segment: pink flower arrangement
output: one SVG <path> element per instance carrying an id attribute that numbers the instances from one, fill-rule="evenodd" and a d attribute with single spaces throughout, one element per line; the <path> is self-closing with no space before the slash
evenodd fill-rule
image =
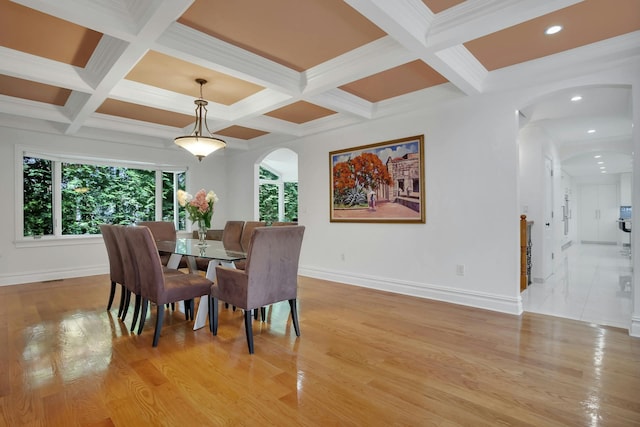
<path id="1" fill-rule="evenodd" d="M 189 219 L 193 222 L 198 224 L 203 223 L 206 228 L 211 228 L 211 220 L 214 209 L 214 204 L 219 200 L 216 194 L 212 190 L 207 193 L 204 189 L 200 189 L 194 196 L 182 190 L 178 190 L 177 197 L 179 204 L 186 209 Z"/>

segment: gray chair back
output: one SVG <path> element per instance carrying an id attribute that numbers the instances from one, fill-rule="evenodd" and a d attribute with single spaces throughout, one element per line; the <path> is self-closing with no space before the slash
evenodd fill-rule
<path id="1" fill-rule="evenodd" d="M 251 310 L 286 300 L 295 300 L 297 296 L 297 278 L 299 258 L 305 226 L 283 226 L 281 227 L 259 227 L 254 230 L 247 253 L 246 267 L 245 271 L 233 270 L 220 266 L 216 267 L 218 282 L 212 289 L 212 294 L 223 301 L 246 310 Z"/>
<path id="2" fill-rule="evenodd" d="M 242 232 L 244 225 L 244 221 L 227 221 L 223 230 L 222 239 L 223 245 L 227 250 L 238 251 L 242 251 L 240 240 L 241 241 Z"/>
<path id="3" fill-rule="evenodd" d="M 210 294 L 211 300 L 209 317 L 212 334 L 217 336 L 218 322 L 218 301 L 220 300 L 245 310 L 244 319 L 249 354 L 254 353 L 251 312 L 277 302 L 288 300 L 291 310 L 292 319 L 296 335 L 301 336 L 297 313 L 297 277 L 299 258 L 305 226 L 283 226 L 279 227 L 257 227 L 253 232 L 249 243 L 245 271 L 228 267 L 216 266 L 217 282 L 211 286 Z"/>
<path id="4" fill-rule="evenodd" d="M 124 286 L 130 291 L 136 295 L 140 295 L 140 285 L 135 263 L 134 255 L 127 241 L 127 233 L 131 230 L 132 226 L 114 226 L 114 232 L 116 239 L 119 248 L 123 266 L 125 283 Z"/>
<path id="5" fill-rule="evenodd" d="M 155 240 L 168 241 L 175 241 L 177 237 L 176 236 L 176 230 L 174 222 L 164 221 L 143 221 L 135 224 L 139 226 L 144 226 L 149 228 Z"/>
<path id="6" fill-rule="evenodd" d="M 104 224 L 100 224 L 100 228 L 107 252 L 109 264 L 110 276 L 111 281 L 122 285 L 125 281 L 125 277 L 124 273 L 123 264 L 119 247 L 117 243 L 114 228 L 119 226 Z"/>
<path id="7" fill-rule="evenodd" d="M 242 247 L 244 251 L 248 251 L 249 244 L 254 230 L 259 227 L 266 227 L 266 222 L 262 221 L 247 221 L 244 225 L 242 232 L 240 241 Z"/>
<path id="8" fill-rule="evenodd" d="M 301 226 L 282 226 L 277 228 L 265 227 L 257 227 L 253 232 L 249 245 L 245 270 L 248 276 L 247 308 L 252 309 L 268 305 L 280 301 L 297 299 L 297 279 L 300 253 L 305 227 Z"/>
<path id="9" fill-rule="evenodd" d="M 165 221 L 143 221 L 136 224 L 140 226 L 148 227 L 152 234 L 153 238 L 157 241 L 176 241 L 177 235 L 175 225 L 173 222 Z M 166 266 L 168 264 L 171 254 L 170 252 L 161 252 L 160 253 L 161 264 Z M 183 268 L 187 267 L 186 260 L 182 259 L 179 264 L 178 268 Z"/>
<path id="10" fill-rule="evenodd" d="M 206 240 L 215 240 L 220 241 L 222 240 L 223 230 L 219 229 L 208 229 L 206 233 Z M 198 239 L 198 231 L 193 229 L 192 234 L 192 238 L 194 239 Z"/>

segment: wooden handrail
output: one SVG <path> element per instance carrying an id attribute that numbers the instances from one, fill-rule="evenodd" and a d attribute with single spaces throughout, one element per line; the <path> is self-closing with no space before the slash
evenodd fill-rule
<path id="1" fill-rule="evenodd" d="M 527 228 L 527 219 L 526 215 L 520 215 L 520 260 L 521 264 L 520 279 L 520 290 L 521 292 L 525 290 L 528 284 L 527 267 L 527 247 L 528 243 Z"/>

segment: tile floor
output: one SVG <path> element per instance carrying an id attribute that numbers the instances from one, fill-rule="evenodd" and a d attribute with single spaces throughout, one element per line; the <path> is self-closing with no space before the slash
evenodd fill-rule
<path id="1" fill-rule="evenodd" d="M 622 247 L 613 245 L 583 244 L 573 244 L 562 252 L 560 261 L 556 266 L 556 272 L 544 283 L 534 283 L 522 294 L 525 311 L 545 314 L 627 329 L 630 327 L 632 304 L 630 283 L 632 271 L 630 258 L 622 254 Z"/>

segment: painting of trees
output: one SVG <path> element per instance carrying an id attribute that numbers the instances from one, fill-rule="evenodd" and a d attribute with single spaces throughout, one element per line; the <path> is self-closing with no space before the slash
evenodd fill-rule
<path id="1" fill-rule="evenodd" d="M 365 152 L 344 162 L 340 162 L 335 165 L 333 169 L 334 195 L 334 200 L 340 204 L 346 206 L 367 205 L 367 195 L 368 191 L 375 191 L 383 184 L 391 185 L 392 181 L 387 169 L 380 159 L 376 154 Z"/>
<path id="2" fill-rule="evenodd" d="M 329 152 L 330 168 L 330 189 L 331 193 L 330 220 L 340 222 L 398 222 L 425 223 L 424 198 L 424 135 L 416 136 Z"/>

